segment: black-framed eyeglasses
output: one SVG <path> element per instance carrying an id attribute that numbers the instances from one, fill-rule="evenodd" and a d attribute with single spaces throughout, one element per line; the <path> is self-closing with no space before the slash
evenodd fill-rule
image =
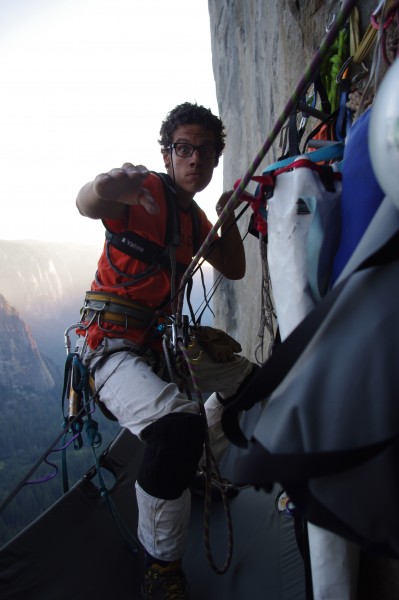
<path id="1" fill-rule="evenodd" d="M 216 157 L 217 153 L 217 149 L 215 145 L 211 144 L 204 144 L 197 146 L 189 143 L 181 142 L 176 142 L 172 144 L 166 149 L 170 150 L 174 149 L 177 156 L 184 158 L 191 157 L 194 151 L 197 149 L 202 159 L 211 159 Z"/>

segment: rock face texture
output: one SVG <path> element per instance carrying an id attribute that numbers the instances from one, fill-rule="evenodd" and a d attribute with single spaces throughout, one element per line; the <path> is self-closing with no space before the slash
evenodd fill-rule
<path id="1" fill-rule="evenodd" d="M 231 189 L 235 181 L 244 175 L 270 133 L 305 70 L 326 34 L 326 28 L 339 10 L 341 2 L 334 0 L 275 0 L 268 2 L 260 0 L 228 0 L 224 2 L 208 0 L 209 7 L 214 74 L 220 115 L 225 124 L 227 133 L 224 160 L 224 189 Z M 247 259 L 247 273 L 244 279 L 238 282 L 224 280 L 217 293 L 215 303 L 216 324 L 240 340 L 245 354 L 254 359 L 254 350 L 259 342 L 257 335 L 260 323 L 261 305 L 261 281 L 262 273 L 258 239 L 248 234 L 244 241 Z M 363 33 L 369 22 L 369 15 L 375 7 L 375 1 L 363 0 L 358 5 L 360 16 L 360 29 Z M 275 161 L 282 154 L 278 138 L 255 173 L 260 174 L 265 167 Z M 238 220 L 242 237 L 246 234 L 251 211 L 249 210 Z"/>

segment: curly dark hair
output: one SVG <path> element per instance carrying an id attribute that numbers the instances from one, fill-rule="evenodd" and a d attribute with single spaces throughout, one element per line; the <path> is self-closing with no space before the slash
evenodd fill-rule
<path id="1" fill-rule="evenodd" d="M 187 102 L 177 106 L 168 113 L 161 126 L 159 143 L 162 148 L 163 153 L 173 141 L 173 135 L 175 131 L 180 125 L 197 124 L 214 133 L 217 152 L 216 164 L 223 151 L 225 144 L 225 131 L 223 123 L 219 117 L 214 115 L 211 111 L 203 106 Z"/>

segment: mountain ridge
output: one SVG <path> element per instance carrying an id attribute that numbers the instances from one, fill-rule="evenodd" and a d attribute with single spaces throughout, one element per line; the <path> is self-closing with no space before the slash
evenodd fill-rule
<path id="1" fill-rule="evenodd" d="M 48 391 L 55 387 L 55 379 L 40 352 L 30 328 L 20 317 L 17 310 L 9 304 L 4 297 L 0 294 L 0 382 L 3 387 L 14 389 L 29 388 L 36 392 Z"/>
<path id="2" fill-rule="evenodd" d="M 17 311 L 23 321 L 27 323 L 42 355 L 50 357 L 60 365 L 66 356 L 64 334 L 67 328 L 78 322 L 85 295 L 93 280 L 102 248 L 98 246 L 78 243 L 50 242 L 31 240 L 0 240 L 0 293 Z M 199 311 L 198 307 L 204 308 L 202 285 L 197 275 L 191 295 L 191 300 L 194 312 Z M 213 283 L 213 269 L 206 262 L 203 268 L 205 283 L 208 293 Z M 207 307 L 201 323 L 210 324 L 214 316 Z M 183 309 L 187 313 L 187 305 Z"/>

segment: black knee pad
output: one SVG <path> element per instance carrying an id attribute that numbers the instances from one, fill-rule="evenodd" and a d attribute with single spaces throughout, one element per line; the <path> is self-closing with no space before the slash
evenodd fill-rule
<path id="1" fill-rule="evenodd" d="M 202 452 L 205 435 L 205 422 L 203 416 L 187 413 L 171 413 L 148 426 L 142 433 L 142 439 L 147 443 L 137 480 L 142 489 L 154 497 L 165 499 L 176 499 L 189 487 L 195 475 L 198 463 Z"/>

